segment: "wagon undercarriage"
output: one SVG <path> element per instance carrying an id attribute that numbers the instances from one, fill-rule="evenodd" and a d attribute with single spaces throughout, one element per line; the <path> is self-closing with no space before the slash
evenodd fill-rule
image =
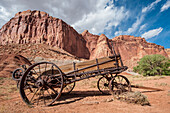
<path id="1" fill-rule="evenodd" d="M 20 94 L 24 102 L 29 105 L 43 105 L 47 106 L 51 105 L 57 100 L 58 100 L 62 93 L 70 93 L 73 89 L 75 85 L 76 82 L 82 80 L 93 77 L 98 76 L 103 76 L 97 81 L 97 86 L 100 92 L 104 94 L 110 94 L 108 93 L 116 94 L 120 94 L 127 91 L 131 91 L 131 86 L 129 80 L 124 76 L 119 74 L 124 71 L 127 70 L 127 66 L 123 66 L 123 63 L 120 55 L 116 55 L 115 51 L 115 55 L 113 56 L 100 58 L 95 60 L 88 61 L 60 66 L 59 67 L 55 64 L 50 62 L 42 62 L 36 63 L 30 66 L 29 67 L 29 68 L 24 71 L 20 68 L 15 70 L 13 73 L 13 79 L 18 81 L 18 86 L 20 90 Z"/>

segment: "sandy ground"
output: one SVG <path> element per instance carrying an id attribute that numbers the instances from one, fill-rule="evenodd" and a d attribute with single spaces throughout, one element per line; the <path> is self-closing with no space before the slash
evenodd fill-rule
<path id="1" fill-rule="evenodd" d="M 76 86 L 74 90 L 69 94 L 65 95 L 61 95 L 60 100 L 60 101 L 55 102 L 53 106 L 47 107 L 37 107 L 31 108 L 26 105 L 22 100 L 20 96 L 19 91 L 17 90 L 15 81 L 12 80 L 8 78 L 5 79 L 1 78 L 0 81 L 0 113 L 53 113 L 106 113 L 158 113 L 170 113 L 170 76 L 162 77 L 143 77 L 139 76 L 125 75 L 132 83 L 132 84 L 136 84 L 140 85 L 163 89 L 162 90 L 164 91 L 141 90 L 142 94 L 146 95 L 151 105 L 152 106 L 143 106 L 135 104 L 123 102 L 118 100 L 114 100 L 110 102 L 106 100 L 112 99 L 114 97 L 111 95 L 104 95 L 99 92 L 97 88 L 97 82 L 98 78 L 97 77 L 90 79 L 84 80 L 76 83 Z M 134 88 L 131 90 L 135 91 L 139 90 Z"/>

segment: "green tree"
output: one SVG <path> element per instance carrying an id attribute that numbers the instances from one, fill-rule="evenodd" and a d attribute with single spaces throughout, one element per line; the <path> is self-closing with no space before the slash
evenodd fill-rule
<path id="1" fill-rule="evenodd" d="M 161 55 L 155 54 L 153 55 L 147 55 L 145 56 L 139 61 L 137 66 L 133 68 L 134 70 L 134 72 L 139 72 L 137 73 L 144 75 L 142 76 L 147 76 L 162 75 L 170 75 L 170 60 L 167 60 L 169 59 Z"/>

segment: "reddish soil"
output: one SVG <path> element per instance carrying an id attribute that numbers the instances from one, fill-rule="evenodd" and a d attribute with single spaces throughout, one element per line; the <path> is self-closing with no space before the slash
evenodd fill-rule
<path id="1" fill-rule="evenodd" d="M 8 78 L 4 79 L 0 78 L 0 113 L 22 113 L 20 112 L 28 113 L 32 112 L 33 113 L 49 113 L 53 112 L 58 113 L 112 113 L 110 112 L 119 113 L 133 113 L 144 113 L 142 112 L 149 113 L 170 113 L 170 76 L 162 77 L 144 77 L 138 76 L 126 75 L 126 76 L 132 83 L 133 84 L 138 84 L 144 86 L 158 88 L 162 89 L 164 91 L 140 90 L 142 94 L 146 95 L 151 105 L 152 106 L 143 106 L 135 104 L 123 102 L 118 100 L 114 100 L 110 102 L 106 101 L 113 98 L 113 96 L 111 95 L 102 95 L 98 90 L 96 86 L 99 77 L 96 77 L 91 79 L 83 80 L 79 82 L 76 83 L 76 86 L 74 90 L 69 94 L 65 95 L 61 95 L 60 100 L 60 102 L 57 101 L 53 106 L 47 107 L 37 107 L 31 108 L 26 105 L 22 100 L 20 96 L 19 91 L 17 90 L 15 81 L 12 80 Z M 132 91 L 137 91 L 138 89 L 133 88 Z"/>

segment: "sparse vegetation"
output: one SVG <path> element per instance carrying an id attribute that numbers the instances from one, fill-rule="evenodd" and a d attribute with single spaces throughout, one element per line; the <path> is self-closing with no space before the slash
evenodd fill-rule
<path id="1" fill-rule="evenodd" d="M 157 83 L 156 81 L 155 86 L 166 86 L 170 87 L 170 85 L 166 83 Z"/>
<path id="2" fill-rule="evenodd" d="M 130 103 L 139 104 L 143 106 L 145 105 L 149 105 L 150 107 L 150 104 L 146 96 L 142 94 L 138 91 L 134 92 L 126 92 L 119 95 L 114 95 L 115 100 L 116 99 Z"/>
<path id="3" fill-rule="evenodd" d="M 165 57 L 164 56 L 155 54 L 156 55 L 147 55 L 142 58 L 138 63 L 138 66 L 134 67 L 134 72 L 138 72 L 138 73 L 143 75 L 144 76 L 148 76 L 163 75 L 170 75 L 170 60 Z"/>

